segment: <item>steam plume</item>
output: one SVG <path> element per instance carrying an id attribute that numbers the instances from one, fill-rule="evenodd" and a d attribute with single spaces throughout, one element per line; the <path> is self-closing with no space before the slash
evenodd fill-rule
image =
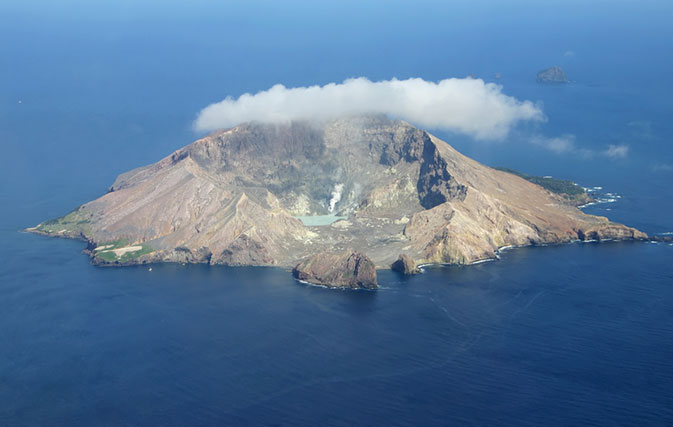
<path id="1" fill-rule="evenodd" d="M 329 202 L 329 213 L 333 213 L 337 203 L 341 200 L 343 188 L 344 188 L 344 184 L 336 184 L 334 189 L 331 194 L 331 198 Z"/>

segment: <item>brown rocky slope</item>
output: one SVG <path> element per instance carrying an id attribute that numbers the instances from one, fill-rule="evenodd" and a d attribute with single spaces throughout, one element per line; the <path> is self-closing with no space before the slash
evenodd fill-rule
<path id="1" fill-rule="evenodd" d="M 445 142 L 402 121 L 393 121 L 381 116 L 357 116 L 320 123 L 293 122 L 285 125 L 250 123 L 212 133 L 153 164 L 120 175 L 105 195 L 81 206 L 69 214 L 28 230 L 54 236 L 86 238 L 92 256 L 99 264 L 120 265 L 154 262 L 195 262 L 232 265 L 272 265 L 290 267 L 321 251 L 338 252 L 351 248 L 367 255 L 378 268 L 387 268 L 403 253 L 417 263 L 468 263 L 495 256 L 496 251 L 503 246 L 563 243 L 575 240 L 646 239 L 646 234 L 602 217 L 586 215 L 562 198 L 520 177 L 490 168 L 462 155 Z M 313 217 L 326 225 L 305 225 L 298 217 Z"/>

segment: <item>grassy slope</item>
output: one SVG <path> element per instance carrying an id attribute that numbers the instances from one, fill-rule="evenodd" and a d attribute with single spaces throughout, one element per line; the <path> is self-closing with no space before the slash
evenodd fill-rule
<path id="1" fill-rule="evenodd" d="M 495 169 L 513 174 L 518 176 L 540 186 L 553 193 L 559 194 L 571 200 L 581 202 L 586 202 L 590 200 L 584 188 L 576 184 L 571 181 L 530 175 L 512 169 L 501 167 L 495 167 Z"/>
<path id="2" fill-rule="evenodd" d="M 124 239 L 120 239 L 116 241 L 99 245 L 98 247 L 110 246 L 102 250 L 94 252 L 96 257 L 106 262 L 113 262 L 117 261 L 121 263 L 132 261 L 142 255 L 153 252 L 153 248 L 150 246 L 144 243 L 137 244 L 131 243 Z M 117 256 L 112 250 L 125 247 L 127 246 L 142 246 L 140 250 L 126 253 L 121 256 Z"/>
<path id="3" fill-rule="evenodd" d="M 89 230 L 91 214 L 81 207 L 78 208 L 64 216 L 43 222 L 36 227 L 37 230 L 50 235 L 72 237 L 80 235 L 87 235 Z M 97 247 L 111 246 L 102 250 L 94 251 L 94 256 L 99 259 L 109 263 L 117 261 L 123 263 L 131 261 L 142 255 L 153 252 L 154 249 L 149 245 L 144 243 L 137 243 L 130 242 L 125 239 L 119 239 L 113 242 L 101 243 Z M 111 250 L 125 247 L 127 246 L 142 246 L 140 250 L 126 253 L 119 257 Z"/>
<path id="4" fill-rule="evenodd" d="M 86 234 L 89 229 L 91 214 L 81 207 L 76 208 L 76 209 L 64 216 L 50 220 L 44 222 L 35 227 L 39 231 L 49 234 L 66 234 L 70 235 L 75 234 Z"/>

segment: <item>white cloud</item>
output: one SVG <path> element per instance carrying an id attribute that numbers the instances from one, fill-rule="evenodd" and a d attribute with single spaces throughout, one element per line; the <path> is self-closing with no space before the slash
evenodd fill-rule
<path id="1" fill-rule="evenodd" d="M 500 139 L 505 137 L 513 126 L 522 121 L 544 121 L 545 117 L 539 107 L 529 101 L 520 101 L 513 97 L 503 94 L 501 86 L 478 79 L 447 79 L 436 82 L 428 81 L 418 78 L 403 80 L 396 79 L 374 82 L 361 77 L 322 86 L 288 88 L 279 84 L 255 94 L 244 94 L 236 99 L 229 97 L 220 102 L 209 105 L 199 113 L 194 125 L 197 131 L 206 131 L 230 127 L 249 121 L 282 122 L 293 120 L 323 120 L 351 114 L 372 113 L 382 113 L 406 120 L 421 127 L 459 132 L 480 139 Z"/>
<path id="2" fill-rule="evenodd" d="M 571 134 L 567 134 L 559 137 L 547 137 L 536 135 L 532 137 L 531 142 L 536 145 L 539 145 L 549 150 L 558 153 L 562 153 L 571 152 L 576 151 L 575 136 Z"/>
<path id="3" fill-rule="evenodd" d="M 607 149 L 602 152 L 602 154 L 608 157 L 613 158 L 626 158 L 630 148 L 626 145 L 609 145 Z"/>
<path id="4" fill-rule="evenodd" d="M 539 135 L 534 135 L 530 140 L 530 142 L 558 154 L 571 154 L 586 159 L 590 159 L 599 156 L 607 157 L 613 159 L 623 159 L 627 157 L 629 152 L 629 146 L 624 144 L 620 145 L 609 145 L 605 150 L 597 151 L 578 146 L 575 135 L 571 134 L 566 134 L 558 137 L 547 137 Z"/>

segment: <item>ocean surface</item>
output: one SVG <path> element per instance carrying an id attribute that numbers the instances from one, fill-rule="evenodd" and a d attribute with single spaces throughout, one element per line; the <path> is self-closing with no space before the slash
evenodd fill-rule
<path id="1" fill-rule="evenodd" d="M 119 173 L 156 161 L 200 136 L 191 129 L 197 111 L 212 102 L 282 83 L 288 86 L 323 84 L 356 76 L 378 79 L 420 77 L 430 80 L 471 75 L 501 84 L 506 94 L 540 103 L 548 121 L 515 129 L 505 141 L 481 142 L 445 132 L 431 131 L 482 163 L 567 179 L 597 190 L 606 202 L 584 208 L 586 212 L 605 216 L 652 234 L 673 232 L 673 35 L 671 2 L 508 2 L 403 3 L 308 2 L 189 2 L 157 2 L 9 1 L 0 3 L 0 293 L 0 425 L 114 426 L 195 425 L 504 425 L 673 425 L 673 245 L 636 242 L 584 243 L 503 251 L 499 260 L 466 267 L 428 267 L 423 275 L 407 278 L 386 270 L 378 273 L 382 288 L 374 292 L 331 290 L 297 283 L 285 269 L 162 265 L 114 269 L 90 266 L 81 242 L 20 233 L 21 229 L 63 214 L 103 193 Z M 535 72 L 551 65 L 562 65 L 572 82 L 564 86 L 536 85 Z M 564 150 L 550 149 L 553 138 L 565 140 Z M 609 146 L 629 147 L 617 154 Z"/>

